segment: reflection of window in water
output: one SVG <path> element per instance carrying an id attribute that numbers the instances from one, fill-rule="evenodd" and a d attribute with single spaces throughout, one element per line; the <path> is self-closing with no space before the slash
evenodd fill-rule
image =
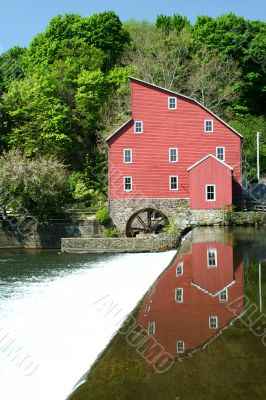
<path id="1" fill-rule="evenodd" d="M 208 249 L 207 254 L 208 267 L 212 268 L 213 267 L 217 267 L 217 250 L 215 249 Z"/>
<path id="2" fill-rule="evenodd" d="M 219 298 L 220 302 L 227 302 L 228 298 L 228 290 L 227 289 L 223 290 L 221 293 L 220 291 Z"/>
<path id="3" fill-rule="evenodd" d="M 178 264 L 176 268 L 176 276 L 180 276 L 183 275 L 183 262 L 182 262 L 178 263 Z"/>
<path id="4" fill-rule="evenodd" d="M 148 334 L 150 335 L 154 335 L 155 333 L 155 321 L 150 321 L 148 324 Z"/>
<path id="5" fill-rule="evenodd" d="M 185 345 L 184 341 L 179 340 L 178 342 L 177 340 L 176 347 L 177 353 L 184 353 L 185 351 Z"/>
<path id="6" fill-rule="evenodd" d="M 183 301 L 183 288 L 176 288 L 175 293 L 175 298 L 177 303 L 182 303 Z"/>
<path id="7" fill-rule="evenodd" d="M 213 329 L 217 329 L 218 327 L 218 317 L 216 316 L 209 316 L 209 328 Z"/>

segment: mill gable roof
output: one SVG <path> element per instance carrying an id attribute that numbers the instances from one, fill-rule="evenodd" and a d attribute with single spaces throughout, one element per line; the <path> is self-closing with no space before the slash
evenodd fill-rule
<path id="1" fill-rule="evenodd" d="M 188 100 L 199 106 L 210 114 L 228 128 L 235 134 L 241 138 L 243 140 L 243 136 L 218 116 L 198 101 L 190 97 L 170 90 L 159 86 L 134 77 L 129 77 L 130 80 L 133 81 L 146 85 L 153 89 L 163 91 L 166 93 Z M 111 135 L 106 139 L 107 142 L 117 134 L 131 121 L 132 121 L 132 117 L 124 124 L 120 127 Z"/>

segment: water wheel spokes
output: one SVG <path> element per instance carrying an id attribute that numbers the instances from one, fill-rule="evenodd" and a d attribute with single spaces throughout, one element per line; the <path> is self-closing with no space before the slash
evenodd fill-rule
<path id="1" fill-rule="evenodd" d="M 158 233 L 162 230 L 164 226 L 168 224 L 169 222 L 166 216 L 162 212 L 152 208 L 147 208 L 138 211 L 129 218 L 126 229 L 127 236 L 132 237 L 136 236 L 139 233 Z"/>

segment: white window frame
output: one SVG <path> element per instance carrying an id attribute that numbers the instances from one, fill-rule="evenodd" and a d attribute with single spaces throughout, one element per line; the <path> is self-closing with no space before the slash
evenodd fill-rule
<path id="1" fill-rule="evenodd" d="M 132 162 L 132 149 L 124 149 L 124 163 L 127 164 L 131 164 Z M 130 161 L 126 161 L 126 152 L 130 152 Z"/>
<path id="2" fill-rule="evenodd" d="M 134 133 L 138 134 L 142 134 L 143 132 L 143 121 L 138 120 L 134 122 Z M 138 131 L 139 127 L 137 127 L 137 124 L 141 124 L 140 129 L 141 129 L 139 132 L 139 129 Z"/>
<path id="3" fill-rule="evenodd" d="M 216 147 L 216 158 L 217 158 L 221 161 L 225 162 L 225 147 L 223 146 L 220 146 Z M 223 159 L 218 158 L 218 151 L 219 149 L 223 149 Z"/>
<path id="4" fill-rule="evenodd" d="M 172 163 L 177 163 L 178 161 L 178 148 L 169 148 L 169 162 Z M 171 160 L 171 151 L 173 150 L 175 151 L 175 155 L 176 159 L 175 161 Z"/>
<path id="5" fill-rule="evenodd" d="M 155 321 L 149 321 L 148 326 L 148 330 L 147 328 L 148 335 L 153 335 L 155 334 L 156 324 L 155 326 Z"/>
<path id="6" fill-rule="evenodd" d="M 173 110 L 177 109 L 177 98 L 173 96 L 169 96 L 168 99 L 168 108 L 169 110 Z M 172 100 L 174 99 L 174 107 L 170 107 L 171 101 Z"/>
<path id="7" fill-rule="evenodd" d="M 177 354 L 184 353 L 185 351 L 185 342 L 183 340 L 180 340 L 176 341 L 176 350 Z M 182 348 L 183 349 L 179 349 L 179 344 Z"/>
<path id="8" fill-rule="evenodd" d="M 209 183 L 205 185 L 205 200 L 208 202 L 216 201 L 216 184 Z M 213 186 L 214 188 L 214 198 L 212 199 L 208 199 L 208 188 L 209 186 Z"/>
<path id="9" fill-rule="evenodd" d="M 133 183 L 132 176 L 125 176 L 124 179 L 124 192 L 131 192 L 132 190 Z M 126 179 L 129 178 L 130 178 L 131 182 L 131 189 L 126 189 Z"/>
<path id="10" fill-rule="evenodd" d="M 217 249 L 215 248 L 208 248 L 207 251 L 207 262 L 208 268 L 216 268 L 218 266 L 217 253 Z M 210 264 L 210 252 L 213 252 L 215 256 L 215 264 Z"/>
<path id="11" fill-rule="evenodd" d="M 178 303 L 183 303 L 183 296 L 184 292 L 183 288 L 176 288 L 175 291 L 175 301 Z M 180 292 L 180 299 L 177 298 L 177 294 L 179 290 Z"/>
<path id="12" fill-rule="evenodd" d="M 179 182 L 178 177 L 179 176 L 174 175 L 176 176 L 169 176 L 169 189 L 172 191 L 178 191 Z M 176 178 L 177 184 L 177 188 L 172 188 L 172 185 L 171 184 L 172 178 Z"/>
<path id="13" fill-rule="evenodd" d="M 182 276 L 183 274 L 183 262 L 179 262 L 176 267 L 176 277 Z M 180 268 L 180 273 L 179 271 Z"/>
<path id="14" fill-rule="evenodd" d="M 212 329 L 218 329 L 218 317 L 216 316 L 209 316 L 209 328 Z M 213 326 L 212 325 L 212 320 L 215 320 L 215 327 Z"/>
<path id="15" fill-rule="evenodd" d="M 207 133 L 213 133 L 214 131 L 214 123 L 213 119 L 205 119 L 204 122 L 204 132 Z M 211 123 L 211 130 L 207 130 L 207 125 L 210 121 Z"/>
<path id="16" fill-rule="evenodd" d="M 222 291 L 219 293 L 219 301 L 222 303 L 227 303 L 228 301 L 228 289 L 226 289 Z M 222 294 L 225 294 L 225 298 L 222 298 Z"/>

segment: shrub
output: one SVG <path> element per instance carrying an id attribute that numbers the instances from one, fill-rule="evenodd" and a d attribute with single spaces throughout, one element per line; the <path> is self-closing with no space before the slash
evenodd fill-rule
<path id="1" fill-rule="evenodd" d="M 13 150 L 0 156 L 0 208 L 13 208 L 14 211 L 18 210 L 24 210 L 23 213 L 29 215 L 34 215 L 38 221 L 46 221 L 52 216 L 62 214 L 63 207 L 67 202 L 69 194 L 67 180 L 67 171 L 65 165 L 58 161 L 55 157 L 29 159 L 20 154 L 17 151 Z"/>
<path id="2" fill-rule="evenodd" d="M 79 172 L 73 172 L 69 177 L 68 181 L 71 193 L 72 196 L 74 201 L 79 202 L 77 203 L 84 202 L 86 206 L 87 205 L 91 203 L 93 195 L 93 190 L 88 187 L 88 183 L 84 174 L 85 173 Z"/>
<path id="3" fill-rule="evenodd" d="M 101 206 L 96 213 L 96 220 L 102 224 L 103 225 L 108 225 L 108 224 L 110 221 L 110 219 L 107 207 L 105 206 Z"/>
<path id="4" fill-rule="evenodd" d="M 176 222 L 174 217 L 170 217 L 169 222 L 169 223 L 165 228 L 165 232 L 169 235 L 174 236 L 178 236 L 180 233 L 180 229 L 177 227 Z"/>
<path id="5" fill-rule="evenodd" d="M 107 237 L 110 238 L 115 237 L 119 237 L 120 233 L 120 231 L 116 228 L 107 228 L 103 229 L 103 237 Z"/>

